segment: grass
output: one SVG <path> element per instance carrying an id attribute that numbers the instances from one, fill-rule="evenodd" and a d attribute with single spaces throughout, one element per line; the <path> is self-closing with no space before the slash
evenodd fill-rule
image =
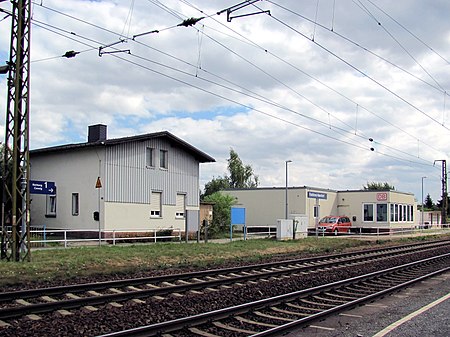
<path id="1" fill-rule="evenodd" d="M 279 254 L 324 254 L 343 251 L 350 249 L 361 249 L 375 247 L 392 240 L 361 241 L 352 239 L 326 237 L 318 238 L 309 238 L 293 241 L 278 241 L 262 239 L 224 243 L 162 243 L 126 246 L 105 246 L 81 247 L 65 249 L 32 250 L 32 262 L 0 262 L 0 286 L 38 282 L 42 283 L 52 279 L 73 279 L 79 277 L 96 275 L 123 274 L 175 267 L 191 266 L 204 267 L 217 266 L 221 263 L 229 261 L 238 261 L 255 262 L 262 261 L 268 257 Z M 398 239 L 397 242 L 410 242 L 414 239 Z M 413 240 L 424 240 L 424 237 L 418 237 Z"/>

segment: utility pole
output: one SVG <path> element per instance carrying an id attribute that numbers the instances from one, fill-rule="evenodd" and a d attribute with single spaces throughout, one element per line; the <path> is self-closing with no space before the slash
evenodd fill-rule
<path id="1" fill-rule="evenodd" d="M 11 19 L 12 23 L 9 60 L 8 65 L 8 93 L 7 98 L 2 182 L 3 186 L 2 204 L 1 259 L 12 261 L 30 260 L 29 213 L 30 200 L 29 195 L 29 98 L 30 76 L 30 38 L 31 2 L 27 0 L 12 0 L 12 10 Z"/>
<path id="2" fill-rule="evenodd" d="M 434 164 L 439 161 L 442 162 L 442 199 L 441 220 L 441 224 L 447 224 L 447 220 L 446 222 L 447 216 L 448 201 L 447 184 L 447 175 L 446 160 L 436 160 L 435 159 Z"/>

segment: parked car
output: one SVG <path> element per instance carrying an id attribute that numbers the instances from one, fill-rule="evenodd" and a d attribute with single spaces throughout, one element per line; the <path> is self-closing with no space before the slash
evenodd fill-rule
<path id="1" fill-rule="evenodd" d="M 345 216 L 326 216 L 319 221 L 318 228 L 318 232 L 323 234 L 328 233 L 333 233 L 334 235 L 338 235 L 338 233 L 350 233 L 352 224 L 349 217 Z"/>

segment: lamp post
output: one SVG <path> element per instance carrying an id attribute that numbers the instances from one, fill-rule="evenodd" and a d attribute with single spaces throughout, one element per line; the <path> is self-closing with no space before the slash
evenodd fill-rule
<path id="1" fill-rule="evenodd" d="M 428 177 L 424 176 L 422 177 L 421 178 L 421 183 L 422 181 L 421 188 L 421 196 L 422 200 L 421 204 L 422 202 L 421 213 L 421 227 L 423 227 L 423 220 L 424 204 L 424 200 L 423 183 L 425 178 L 426 178 Z"/>
<path id="2" fill-rule="evenodd" d="M 293 162 L 290 160 L 286 160 L 285 163 L 285 169 L 286 177 L 285 184 L 286 182 L 285 191 L 285 219 L 288 219 L 288 163 L 289 163 Z"/>

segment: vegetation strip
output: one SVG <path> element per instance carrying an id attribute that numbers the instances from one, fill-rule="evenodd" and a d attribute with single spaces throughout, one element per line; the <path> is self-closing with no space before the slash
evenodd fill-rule
<path id="1" fill-rule="evenodd" d="M 371 241 L 362 241 L 353 239 L 326 237 L 317 238 L 313 237 L 297 241 L 281 242 L 265 239 L 242 241 L 237 241 L 225 244 L 210 243 L 192 244 L 184 244 L 162 243 L 145 245 L 125 246 L 82 247 L 63 250 L 57 249 L 33 251 L 33 261 L 29 263 L 9 263 L 0 261 L 0 291 L 8 291 L 20 289 L 41 287 L 50 285 L 73 283 L 84 283 L 95 278 L 97 283 L 105 279 L 122 278 L 133 275 L 169 274 L 172 270 L 189 269 L 212 269 L 223 264 L 234 265 L 253 263 L 270 260 L 280 255 L 303 256 L 332 253 L 357 249 L 370 249 L 407 243 L 429 241 L 445 238 L 450 236 L 422 236 L 409 239 L 385 240 L 384 238 Z"/>

